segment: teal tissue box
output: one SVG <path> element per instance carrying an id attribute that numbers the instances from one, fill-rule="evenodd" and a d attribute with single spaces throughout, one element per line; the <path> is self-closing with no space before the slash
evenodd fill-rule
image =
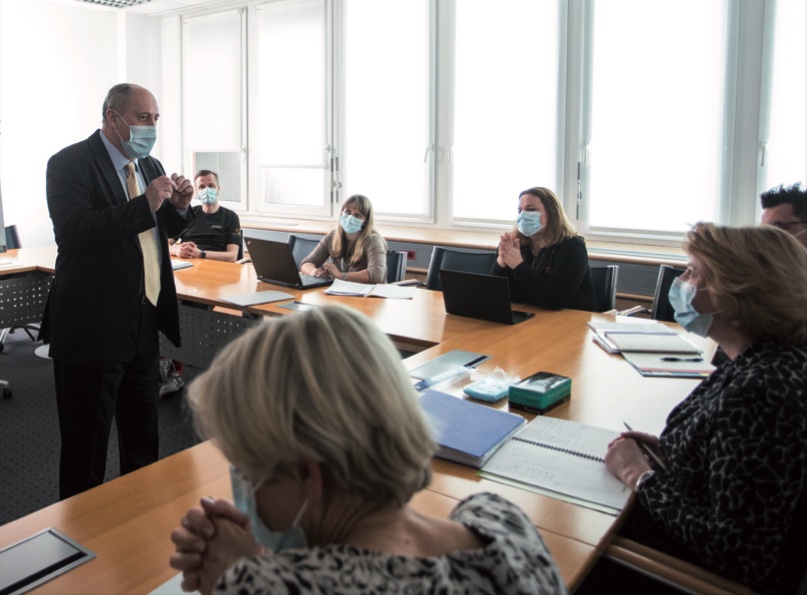
<path id="1" fill-rule="evenodd" d="M 571 378 L 547 372 L 538 372 L 509 387 L 509 403 L 513 407 L 536 413 L 543 413 L 570 399 L 571 393 Z"/>

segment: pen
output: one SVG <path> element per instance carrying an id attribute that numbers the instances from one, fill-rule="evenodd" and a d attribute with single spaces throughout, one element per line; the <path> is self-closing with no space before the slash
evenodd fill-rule
<path id="1" fill-rule="evenodd" d="M 702 362 L 704 358 L 700 357 L 689 357 L 689 358 L 670 356 L 661 357 L 661 361 L 670 362 Z"/>
<path id="2" fill-rule="evenodd" d="M 666 469 L 666 466 L 661 460 L 655 452 L 647 445 L 641 442 L 637 441 L 638 446 L 642 449 L 642 451 L 646 454 L 662 469 Z M 633 429 L 628 423 L 623 421 L 624 426 L 630 431 L 633 431 Z"/>
<path id="3" fill-rule="evenodd" d="M 483 355 L 465 364 L 464 367 L 469 368 L 474 368 L 481 363 L 486 360 L 490 357 L 486 355 Z"/>

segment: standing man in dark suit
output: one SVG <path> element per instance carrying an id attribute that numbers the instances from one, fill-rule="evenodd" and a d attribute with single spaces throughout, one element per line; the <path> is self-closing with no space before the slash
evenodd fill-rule
<path id="1" fill-rule="evenodd" d="M 102 108 L 102 128 L 87 139 L 63 149 L 50 159 L 47 169 L 47 199 L 58 251 L 54 277 L 42 325 L 42 338 L 51 345 L 61 437 L 60 474 L 60 498 L 66 498 L 103 483 L 108 441 L 113 415 L 118 428 L 121 474 L 130 472 L 158 460 L 158 330 L 179 347 L 178 305 L 166 237 L 181 232 L 187 223 L 181 214 L 188 209 L 193 195 L 193 184 L 181 175 L 166 176 L 161 163 L 148 155 L 154 145 L 159 114 L 156 99 L 147 89 L 131 84 L 118 84 L 109 91 Z"/>

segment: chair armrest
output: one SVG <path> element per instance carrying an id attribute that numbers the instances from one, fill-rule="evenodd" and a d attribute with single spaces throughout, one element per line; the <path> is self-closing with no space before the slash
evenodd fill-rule
<path id="1" fill-rule="evenodd" d="M 691 592 L 713 595 L 746 594 L 750 595 L 754 592 L 747 587 L 690 563 L 631 540 L 615 536 L 605 551 L 606 557 L 642 573 L 656 578 L 661 581 Z"/>

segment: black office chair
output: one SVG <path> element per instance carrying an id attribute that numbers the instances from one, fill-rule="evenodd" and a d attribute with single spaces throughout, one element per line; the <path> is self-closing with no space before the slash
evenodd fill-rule
<path id="1" fill-rule="evenodd" d="M 405 280 L 407 259 L 407 251 L 388 251 L 386 254 L 386 262 L 387 272 L 386 283 L 396 283 Z"/>
<path id="2" fill-rule="evenodd" d="M 440 269 L 483 274 L 490 274 L 491 269 L 497 257 L 497 252 L 493 250 L 478 250 L 451 248 L 435 246 L 432 253 L 426 279 L 426 285 L 427 289 L 442 291 L 442 287 L 439 273 Z"/>
<path id="3" fill-rule="evenodd" d="M 290 246 L 296 265 L 299 271 L 302 262 L 314 249 L 319 244 L 320 240 L 307 239 L 293 234 L 289 234 L 288 241 L 288 245 Z"/>
<path id="4" fill-rule="evenodd" d="M 6 246 L 8 250 L 17 249 L 21 247 L 16 225 L 12 225 L 5 227 L 5 234 Z"/>
<path id="5" fill-rule="evenodd" d="M 36 337 L 34 333 L 39 331 L 39 324 L 25 324 L 21 326 L 0 329 L 0 352 L 3 351 L 7 337 L 18 329 L 24 330 L 32 341 L 37 341 Z M 16 225 L 11 225 L 4 228 L 7 250 L 22 248 L 17 230 Z"/>
<path id="6" fill-rule="evenodd" d="M 652 319 L 661 321 L 674 322 L 674 310 L 670 304 L 668 294 L 673 281 L 683 273 L 685 269 L 676 268 L 668 265 L 660 265 L 652 306 L 650 309 L 637 306 L 621 312 L 618 314 L 629 316 L 640 313 L 649 313 Z"/>
<path id="7" fill-rule="evenodd" d="M 591 272 L 593 281 L 593 286 L 599 312 L 609 312 L 615 308 L 616 300 L 616 289 L 618 273 L 618 265 L 609 265 L 604 267 L 597 267 L 591 268 Z"/>

